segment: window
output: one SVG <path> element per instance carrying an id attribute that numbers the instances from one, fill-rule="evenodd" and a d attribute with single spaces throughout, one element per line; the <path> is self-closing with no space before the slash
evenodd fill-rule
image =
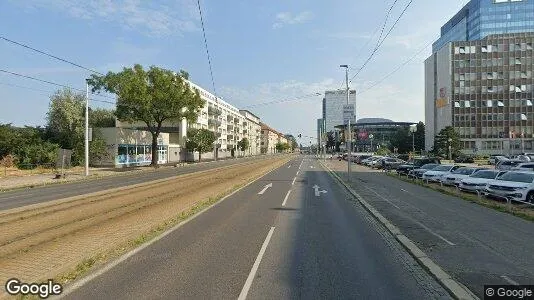
<path id="1" fill-rule="evenodd" d="M 522 121 L 526 121 L 527 119 L 527 118 L 526 114 L 522 113 L 521 116 L 520 115 Z"/>
<path id="2" fill-rule="evenodd" d="M 464 101 L 464 107 L 469 108 L 471 107 L 470 102 L 471 101 Z"/>
<path id="3" fill-rule="evenodd" d="M 497 101 L 497 106 L 500 107 L 504 107 L 504 105 L 503 101 Z"/>
<path id="4" fill-rule="evenodd" d="M 460 102 L 459 101 L 455 101 L 454 103 L 454 107 L 456 108 L 460 108 Z"/>

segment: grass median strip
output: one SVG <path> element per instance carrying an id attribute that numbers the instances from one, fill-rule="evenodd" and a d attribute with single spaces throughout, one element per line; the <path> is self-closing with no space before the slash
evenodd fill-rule
<path id="1" fill-rule="evenodd" d="M 394 173 L 387 172 L 386 175 L 393 177 L 406 182 L 414 184 L 440 192 L 444 194 L 452 196 L 496 210 L 502 212 L 511 214 L 529 221 L 534 221 L 534 209 L 527 207 L 523 207 L 522 205 L 512 204 L 509 209 L 508 204 L 494 200 L 489 199 L 475 195 L 463 192 L 458 192 L 456 188 L 453 188 L 430 183 L 426 183 L 421 180 L 415 180 L 404 177 Z"/>

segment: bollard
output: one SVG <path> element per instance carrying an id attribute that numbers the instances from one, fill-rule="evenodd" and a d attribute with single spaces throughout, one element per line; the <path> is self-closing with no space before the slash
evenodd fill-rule
<path id="1" fill-rule="evenodd" d="M 476 190 L 478 199 L 481 199 L 481 194 L 480 190 L 476 189 L 478 190 Z"/>
<path id="2" fill-rule="evenodd" d="M 512 211 L 511 200 L 508 196 L 507 199 L 506 197 L 508 210 L 510 212 Z"/>

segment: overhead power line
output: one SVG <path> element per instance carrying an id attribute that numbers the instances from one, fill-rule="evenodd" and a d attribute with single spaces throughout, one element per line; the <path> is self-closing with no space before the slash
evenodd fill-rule
<path id="1" fill-rule="evenodd" d="M 385 36 L 379 41 L 367 59 L 358 70 L 355 75 L 351 78 L 349 82 L 352 82 L 353 79 L 361 73 L 361 72 L 371 60 L 375 54 L 380 48 L 383 43 L 390 34 L 394 28 L 395 28 L 399 21 L 407 10 L 413 1 L 414 0 L 410 0 L 404 8 L 394 23 L 389 29 Z"/>
<path id="2" fill-rule="evenodd" d="M 209 51 L 208 44 L 206 36 L 204 23 L 203 19 L 202 8 L 201 10 L 200 0 L 197 0 L 197 3 L 200 17 L 202 30 L 203 34 L 204 42 L 205 47 L 208 61 L 209 68 L 211 79 L 213 90 L 214 95 L 217 100 L 217 95 L 213 73 L 211 58 Z"/>
<path id="3" fill-rule="evenodd" d="M 32 80 L 52 85 L 69 89 L 74 90 L 85 93 L 87 91 L 85 90 L 76 88 L 66 85 L 46 80 L 34 77 L 13 72 L 2 69 L 0 69 L 0 72 L 8 74 L 15 76 Z M 114 98 L 109 96 L 103 95 L 98 95 L 98 96 L 111 99 L 115 99 Z M 114 103 L 113 103 L 111 104 L 116 104 Z"/>
<path id="4" fill-rule="evenodd" d="M 81 65 L 68 60 L 54 55 L 41 50 L 37 49 L 25 44 L 9 39 L 3 36 L 0 36 L 0 39 L 2 39 L 8 42 L 28 49 L 41 54 L 55 59 L 69 64 L 85 70 L 96 74 L 104 76 L 104 74 L 95 70 L 85 67 Z"/>
<path id="5" fill-rule="evenodd" d="M 246 109 L 249 108 L 251 108 L 260 106 L 264 106 L 274 104 L 282 103 L 287 102 L 291 102 L 304 99 L 305 98 L 307 98 L 316 96 L 320 96 L 323 94 L 319 92 L 315 92 L 315 93 L 308 94 L 293 98 L 280 100 L 266 102 L 254 104 L 248 106 L 242 107 Z"/>

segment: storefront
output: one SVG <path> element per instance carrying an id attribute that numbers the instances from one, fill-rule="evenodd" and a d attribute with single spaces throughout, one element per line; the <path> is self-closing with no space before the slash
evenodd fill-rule
<path id="1" fill-rule="evenodd" d="M 98 162 L 92 162 L 93 165 L 123 167 L 149 165 L 152 159 L 152 149 L 151 145 L 152 139 L 150 132 L 146 131 L 112 127 L 114 128 L 101 128 L 97 129 L 102 133 L 108 147 L 108 157 Z M 164 164 L 168 162 L 169 140 L 169 133 L 161 133 L 158 139 L 157 154 L 158 160 L 158 164 Z"/>

